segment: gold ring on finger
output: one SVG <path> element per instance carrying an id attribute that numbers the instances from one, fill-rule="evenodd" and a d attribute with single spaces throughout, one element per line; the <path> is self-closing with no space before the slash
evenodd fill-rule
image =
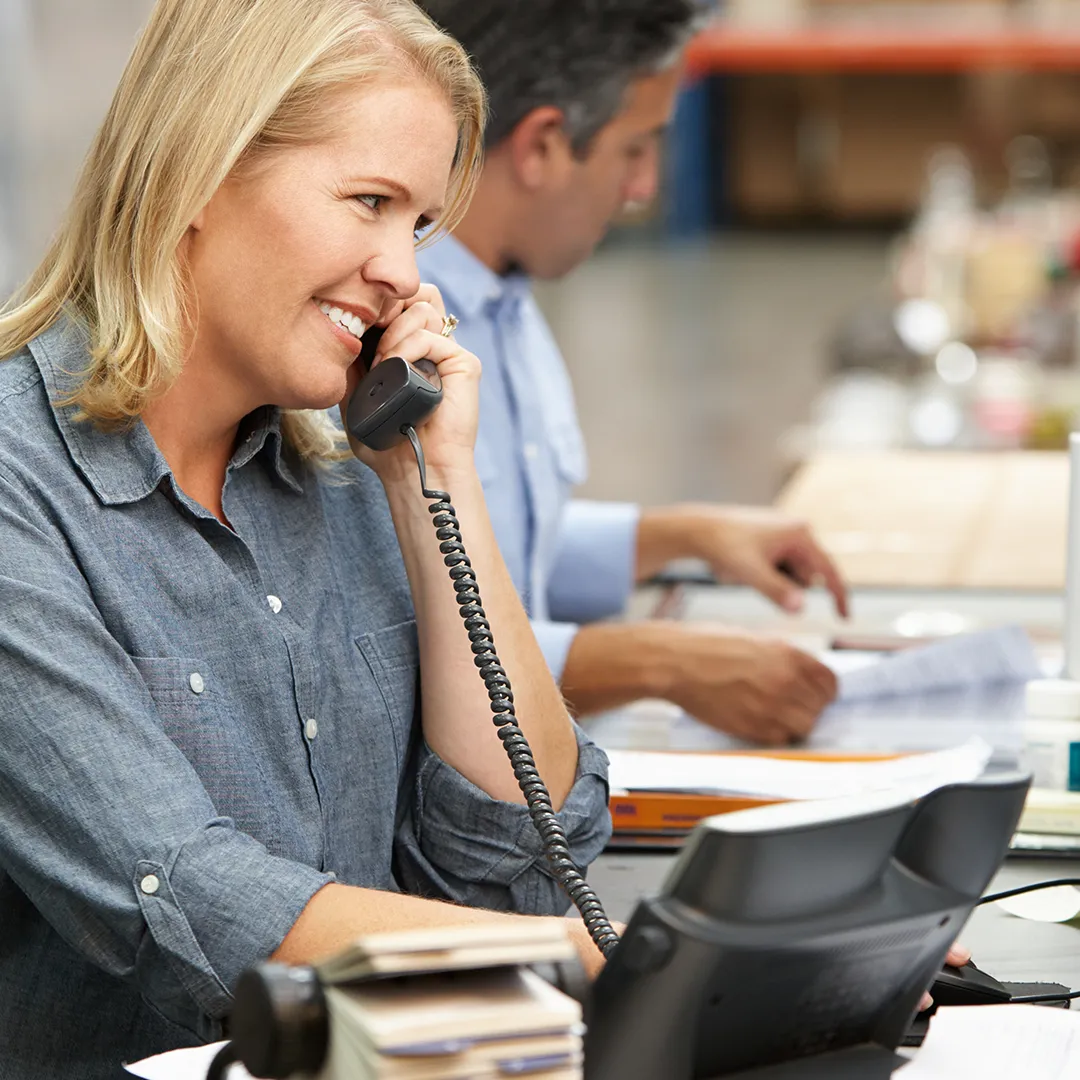
<path id="1" fill-rule="evenodd" d="M 450 337 L 459 325 L 459 320 L 454 314 L 448 314 L 444 316 L 441 336 Z"/>

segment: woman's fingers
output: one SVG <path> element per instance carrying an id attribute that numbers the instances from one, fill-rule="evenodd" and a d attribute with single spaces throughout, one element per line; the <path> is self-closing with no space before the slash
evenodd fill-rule
<path id="1" fill-rule="evenodd" d="M 385 331 L 379 343 L 376 355 L 377 361 L 389 356 L 401 355 L 401 343 L 419 331 L 427 331 L 440 336 L 443 323 L 443 317 L 435 306 L 424 300 L 412 305 L 395 318 Z"/>
<path id="2" fill-rule="evenodd" d="M 429 359 L 439 367 L 440 375 L 444 378 L 450 375 L 461 373 L 479 376 L 480 364 L 478 359 L 451 339 L 425 329 L 417 329 L 398 341 L 392 352 L 385 354 L 401 357 L 411 363 L 421 359 Z"/>
<path id="3" fill-rule="evenodd" d="M 424 283 L 414 296 L 406 300 L 391 299 L 386 302 L 381 310 L 376 325 L 383 327 L 388 327 L 407 310 L 419 304 L 426 304 L 436 310 L 440 330 L 446 313 L 445 304 L 441 294 L 436 286 Z"/>

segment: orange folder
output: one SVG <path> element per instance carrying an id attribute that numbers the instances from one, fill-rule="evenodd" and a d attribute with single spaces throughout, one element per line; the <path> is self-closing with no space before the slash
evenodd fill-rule
<path id="1" fill-rule="evenodd" d="M 615 833 L 670 836 L 688 833 L 701 819 L 717 814 L 764 806 L 788 800 L 737 795 L 644 791 L 611 794 L 609 804 Z M 862 762 L 894 759 L 905 755 L 893 753 L 845 753 L 814 751 L 767 750 L 723 752 L 724 756 L 743 756 L 770 757 L 819 762 L 836 762 L 843 761 Z M 666 751 L 677 754 L 682 751 Z"/>

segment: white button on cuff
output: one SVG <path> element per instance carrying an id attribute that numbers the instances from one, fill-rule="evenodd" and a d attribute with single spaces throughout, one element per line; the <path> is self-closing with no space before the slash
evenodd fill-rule
<path id="1" fill-rule="evenodd" d="M 275 595 L 267 595 L 267 601 L 271 610 L 275 614 L 279 614 L 283 606 L 281 599 Z"/>
<path id="2" fill-rule="evenodd" d="M 305 728 L 306 737 L 310 740 L 314 740 L 318 734 L 318 724 L 316 719 L 311 718 L 306 721 Z"/>
<path id="3" fill-rule="evenodd" d="M 531 442 L 524 445 L 524 454 L 527 460 L 535 460 L 538 456 L 539 450 L 536 444 Z"/>
<path id="4" fill-rule="evenodd" d="M 195 672 L 190 675 L 189 680 L 190 689 L 197 694 L 203 693 L 205 689 L 205 680 L 199 672 Z"/>
<path id="5" fill-rule="evenodd" d="M 142 878 L 140 884 L 140 888 L 143 893 L 147 895 L 153 895 L 159 890 L 160 884 L 160 879 L 155 875 L 151 874 Z"/>

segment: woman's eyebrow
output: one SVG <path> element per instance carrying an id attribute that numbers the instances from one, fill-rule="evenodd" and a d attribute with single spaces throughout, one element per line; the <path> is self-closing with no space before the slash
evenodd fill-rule
<path id="1" fill-rule="evenodd" d="M 400 182 L 383 176 L 367 176 L 350 181 L 353 186 L 367 183 L 388 188 L 395 192 L 406 201 L 413 201 L 413 194 L 408 187 Z M 425 211 L 426 215 L 434 219 L 441 215 L 445 207 L 438 205 Z"/>
<path id="2" fill-rule="evenodd" d="M 367 183 L 388 188 L 406 200 L 411 201 L 413 197 L 409 188 L 400 182 L 383 176 L 365 176 L 354 179 L 352 183 L 356 184 Z"/>

